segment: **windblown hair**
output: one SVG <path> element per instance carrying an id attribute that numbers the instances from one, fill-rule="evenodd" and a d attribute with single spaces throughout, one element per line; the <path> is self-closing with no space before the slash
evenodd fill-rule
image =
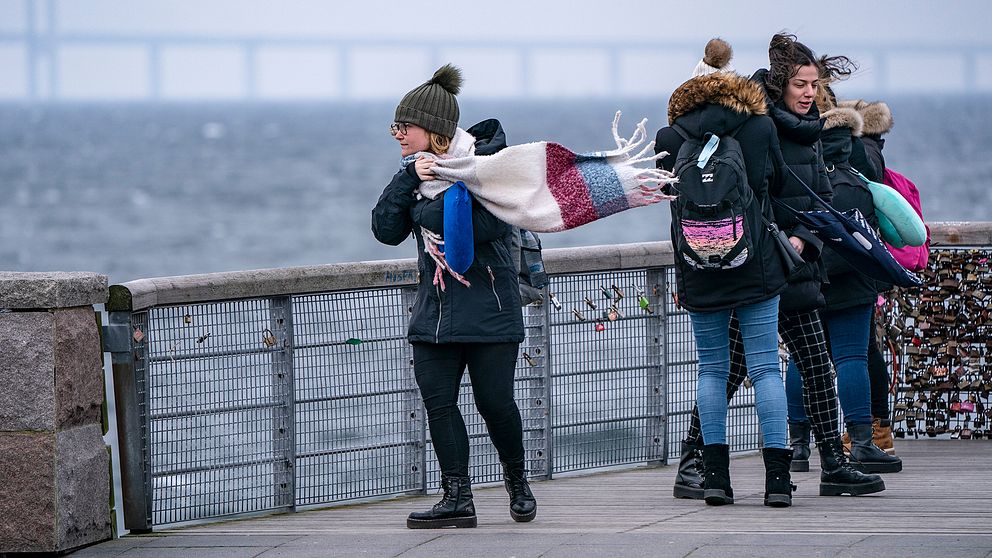
<path id="1" fill-rule="evenodd" d="M 857 69 L 857 65 L 849 58 L 845 56 L 823 56 L 818 59 L 811 49 L 797 40 L 797 36 L 783 32 L 773 35 L 769 45 L 769 69 L 766 86 L 769 96 L 773 102 L 782 99 L 787 84 L 798 72 L 801 66 L 814 65 L 817 69 L 820 80 L 827 83 L 844 79 L 849 76 Z"/>
<path id="2" fill-rule="evenodd" d="M 451 139 L 435 132 L 427 131 L 429 143 L 429 151 L 435 154 L 439 155 L 446 154 L 451 144 Z"/>

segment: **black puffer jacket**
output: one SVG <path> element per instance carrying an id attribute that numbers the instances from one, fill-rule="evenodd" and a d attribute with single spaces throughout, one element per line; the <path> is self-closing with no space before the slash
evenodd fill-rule
<path id="1" fill-rule="evenodd" d="M 832 199 L 832 192 L 820 152 L 819 139 L 822 126 L 817 105 L 813 105 L 806 115 L 798 115 L 787 109 L 781 100 L 774 103 L 768 100 L 768 113 L 775 124 L 785 165 L 797 175 L 827 203 Z M 791 278 L 788 287 L 782 295 L 779 311 L 787 313 L 808 312 L 824 306 L 825 302 L 820 288 L 826 280 L 826 274 L 819 259 L 823 244 L 819 239 L 786 210 L 775 206 L 776 223 L 789 235 L 802 239 L 805 245 L 801 256 L 811 264 Z M 817 205 L 805 189 L 787 170 L 786 175 L 776 179 L 773 183 L 782 185 L 780 190 L 772 190 L 772 196 L 796 210 L 805 211 L 817 209 Z M 763 69 L 756 71 L 752 79 L 764 87 L 768 71 Z"/>
<path id="2" fill-rule="evenodd" d="M 754 193 L 754 203 L 763 208 L 766 219 L 773 220 L 773 215 L 768 198 L 769 182 L 782 164 L 774 125 L 765 114 L 765 95 L 759 86 L 743 77 L 724 73 L 714 73 L 687 81 L 671 95 L 668 111 L 669 123 L 678 125 L 692 136 L 701 138 L 708 132 L 721 136 L 736 130 L 735 136 L 741 147 L 749 185 Z M 758 219 L 751 224 L 754 253 L 746 263 L 735 269 L 722 271 L 697 270 L 691 267 L 681 258 L 676 258 L 676 278 L 680 304 L 693 311 L 711 311 L 730 308 L 764 301 L 783 291 L 786 286 L 783 265 L 763 221 Z M 657 131 L 655 153 L 665 151 L 669 154 L 657 162 L 660 168 L 672 171 L 679 150 L 685 139 L 670 126 Z"/>
<path id="3" fill-rule="evenodd" d="M 881 182 L 886 164 L 882 153 L 885 141 L 882 135 L 890 132 L 893 126 L 893 119 L 890 108 L 883 102 L 867 102 L 863 100 L 846 100 L 839 103 L 840 107 L 856 109 L 863 120 L 863 130 L 860 139 L 864 146 L 865 152 L 864 162 L 857 150 L 852 151 L 851 164 L 872 180 Z"/>
<path id="4" fill-rule="evenodd" d="M 862 118 L 855 109 L 839 107 L 824 113 L 824 128 L 821 134 L 824 161 L 833 190 L 832 206 L 839 211 L 857 208 L 873 228 L 878 229 L 878 220 L 875 212 L 872 194 L 864 182 L 853 174 L 850 156 L 858 146 L 852 139 L 862 132 Z M 822 259 L 828 273 L 829 283 L 823 287 L 827 310 L 837 310 L 859 305 L 874 304 L 877 294 L 881 289 L 879 283 L 860 273 L 829 246 L 824 246 Z"/>
<path id="5" fill-rule="evenodd" d="M 433 284 L 436 266 L 432 258 L 425 253 L 420 227 L 443 234 L 444 196 L 431 201 L 414 193 L 420 182 L 411 163 L 395 175 L 383 192 L 372 213 L 372 229 L 376 238 L 385 244 L 398 245 L 412 232 L 417 240 L 419 283 L 408 331 L 409 341 L 436 343 L 520 342 L 525 338 L 517 279 L 518 270 L 511 255 L 512 227 L 494 216 L 473 198 L 474 261 L 463 276 L 472 284 L 468 288 L 445 273 L 445 291 Z M 505 135 L 498 120 L 490 119 L 475 125 L 467 131 L 476 138 L 476 155 L 490 155 L 506 147 Z"/>

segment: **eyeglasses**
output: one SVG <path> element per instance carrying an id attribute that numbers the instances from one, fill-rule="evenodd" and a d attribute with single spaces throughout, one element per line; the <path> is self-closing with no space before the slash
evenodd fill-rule
<path id="1" fill-rule="evenodd" d="M 409 124 L 404 122 L 395 122 L 389 125 L 390 135 L 395 136 L 399 132 L 403 134 L 403 135 L 407 135 L 409 126 L 414 126 L 413 124 Z"/>

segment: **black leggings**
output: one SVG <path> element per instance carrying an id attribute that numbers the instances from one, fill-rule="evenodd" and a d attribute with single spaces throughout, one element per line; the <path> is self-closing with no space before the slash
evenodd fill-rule
<path id="1" fill-rule="evenodd" d="M 511 465 L 523 465 L 524 454 L 520 413 L 514 399 L 513 383 L 519 344 L 515 343 L 448 343 L 444 344 L 412 343 L 415 375 L 427 412 L 431 436 L 442 474 L 448 476 L 468 476 L 469 441 L 464 421 L 457 405 L 460 382 L 466 365 L 469 371 L 476 407 L 485 421 L 492 441 L 502 462 Z"/>

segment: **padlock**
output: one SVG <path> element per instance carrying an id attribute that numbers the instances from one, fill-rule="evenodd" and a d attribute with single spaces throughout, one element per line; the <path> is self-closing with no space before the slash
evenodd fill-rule
<path id="1" fill-rule="evenodd" d="M 595 327 L 595 331 L 598 332 L 603 332 L 606 328 L 604 323 L 600 321 L 601 322 L 596 322 Z"/>
<path id="2" fill-rule="evenodd" d="M 277 339 L 270 330 L 266 328 L 262 331 L 263 335 L 262 339 L 263 343 L 266 347 L 272 347 L 278 344 L 278 340 Z"/>
<path id="3" fill-rule="evenodd" d="M 532 358 L 527 352 L 522 352 L 522 356 L 527 363 L 530 367 L 537 366 Z"/>
<path id="4" fill-rule="evenodd" d="M 611 284 L 611 289 L 613 290 L 617 300 L 623 299 L 624 298 L 624 294 L 618 286 L 614 284 Z"/>
<path id="5" fill-rule="evenodd" d="M 141 343 L 145 337 L 143 333 L 139 327 L 135 327 L 132 338 L 137 343 Z"/>
<path id="6" fill-rule="evenodd" d="M 192 323 L 192 316 L 188 314 L 185 314 L 183 318 L 184 323 L 188 325 Z"/>
<path id="7" fill-rule="evenodd" d="M 575 317 L 580 321 L 585 321 L 586 319 L 582 313 L 577 309 L 573 308 L 572 312 Z"/>
<path id="8" fill-rule="evenodd" d="M 554 306 L 556 310 L 561 310 L 562 306 L 562 305 L 556 296 L 553 292 L 549 292 L 549 298 L 553 306 Z"/>
<path id="9" fill-rule="evenodd" d="M 593 310 L 595 310 L 598 308 L 596 304 L 588 297 L 584 297 L 584 301 L 589 308 Z"/>

